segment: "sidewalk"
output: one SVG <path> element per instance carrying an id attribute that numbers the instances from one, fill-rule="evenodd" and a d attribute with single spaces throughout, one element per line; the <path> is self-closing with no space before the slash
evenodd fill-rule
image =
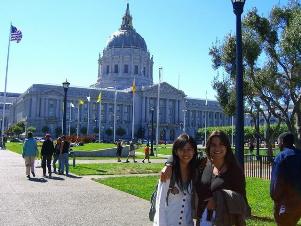
<path id="1" fill-rule="evenodd" d="M 25 175 L 25 167 L 24 162 L 20 155 L 14 153 L 9 151 L 0 150 L 0 226 L 17 226 L 30 225 L 35 226 L 48 225 L 52 226 L 59 225 L 95 225 L 106 226 L 104 225 L 117 226 L 148 226 L 153 225 L 148 219 L 149 202 L 128 194 L 94 182 L 88 178 L 76 177 L 75 176 L 69 177 L 54 175 L 53 179 L 42 178 L 42 168 L 36 169 L 36 179 L 28 180 Z"/>

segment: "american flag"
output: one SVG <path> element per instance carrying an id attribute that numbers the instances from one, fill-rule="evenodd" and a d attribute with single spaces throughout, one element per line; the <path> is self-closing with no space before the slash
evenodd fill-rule
<path id="1" fill-rule="evenodd" d="M 11 25 L 11 36 L 10 41 L 16 41 L 18 43 L 21 41 L 22 37 L 22 32 L 16 28 L 17 27 Z"/>

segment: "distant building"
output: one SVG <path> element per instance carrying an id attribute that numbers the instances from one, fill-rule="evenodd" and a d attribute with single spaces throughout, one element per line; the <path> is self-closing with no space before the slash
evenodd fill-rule
<path id="1" fill-rule="evenodd" d="M 99 105 L 96 101 L 100 91 L 102 95 L 101 130 L 102 139 L 112 139 L 113 136 L 108 136 L 104 131 L 109 129 L 114 130 L 114 108 L 116 111 L 116 124 L 115 129 L 122 128 L 127 132 L 122 138 L 131 139 L 132 129 L 133 107 L 133 97 L 131 89 L 134 79 L 136 86 L 136 90 L 134 103 L 135 115 L 134 129 L 135 137 L 143 137 L 147 140 L 151 135 L 151 115 L 154 114 L 154 127 L 156 129 L 158 88 L 158 84 L 153 84 L 153 58 L 149 52 L 145 41 L 134 29 L 128 4 L 120 29 L 112 35 L 98 60 L 98 81 L 89 88 L 70 87 L 68 91 L 67 118 L 67 127 L 76 128 L 79 123 L 79 128 L 88 128 L 89 135 L 95 133 L 94 128 L 98 128 L 99 116 Z M 231 119 L 224 114 L 218 102 L 209 100 L 207 106 L 205 99 L 198 99 L 188 98 L 183 91 L 178 89 L 163 81 L 160 85 L 159 120 L 159 140 L 173 141 L 183 130 L 194 136 L 198 128 L 205 127 L 205 119 L 208 126 L 222 126 L 231 124 Z M 33 84 L 28 90 L 16 98 L 10 109 L 9 124 L 24 120 L 28 126 L 33 126 L 37 128 L 37 133 L 41 133 L 43 127 L 48 126 L 51 132 L 55 133 L 56 128 L 62 128 L 62 113 L 64 92 L 62 86 L 39 84 Z M 79 99 L 84 100 L 84 104 L 79 107 Z M 90 102 L 85 98 L 91 96 Z M 70 106 L 70 102 L 74 104 L 74 108 Z M 114 102 L 116 92 L 116 106 Z M 117 139 L 121 138 L 116 135 Z"/>

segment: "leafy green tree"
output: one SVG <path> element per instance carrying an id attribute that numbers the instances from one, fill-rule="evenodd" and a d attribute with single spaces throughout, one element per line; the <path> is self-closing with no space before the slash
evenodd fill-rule
<path id="1" fill-rule="evenodd" d="M 30 131 L 31 132 L 35 132 L 36 130 L 36 128 L 32 126 L 28 127 L 27 128 L 28 133 Z"/>
<path id="2" fill-rule="evenodd" d="M 56 137 L 59 137 L 62 133 L 62 128 L 60 127 L 56 127 L 55 130 Z"/>
<path id="3" fill-rule="evenodd" d="M 99 133 L 99 128 L 98 127 L 94 127 L 93 130 L 93 131 L 95 134 Z"/>
<path id="4" fill-rule="evenodd" d="M 111 137 L 113 133 L 112 129 L 110 128 L 109 128 L 105 130 L 105 134 L 109 137 Z"/>
<path id="5" fill-rule="evenodd" d="M 276 136 L 271 127 L 270 120 L 272 116 L 278 118 L 278 128 L 283 121 L 287 126 L 288 130 L 294 133 L 298 138 L 297 146 L 301 147 L 301 49 L 301 40 L 298 35 L 301 34 L 301 9 L 299 1 L 290 1 L 288 5 L 281 7 L 277 6 L 272 9 L 269 17 L 267 18 L 259 14 L 256 9 L 252 9 L 243 20 L 243 47 L 244 81 L 245 109 L 253 118 L 258 110 L 264 118 L 267 126 L 266 131 L 266 141 L 269 147 Z M 217 92 L 218 96 L 218 100 L 226 113 L 233 116 L 235 108 L 235 79 L 236 75 L 235 52 L 235 36 L 229 33 L 225 38 L 221 45 L 218 41 L 211 47 L 209 53 L 211 55 L 213 63 L 213 68 L 222 72 L 222 76 L 216 76 L 213 82 L 213 87 Z"/>
<path id="6" fill-rule="evenodd" d="M 18 136 L 23 132 L 23 128 L 17 125 L 15 125 L 14 127 L 13 125 L 12 132 L 17 136 Z"/>
<path id="7" fill-rule="evenodd" d="M 87 133 L 87 127 L 81 127 L 80 132 L 82 133 L 80 134 L 86 135 Z"/>
<path id="8" fill-rule="evenodd" d="M 76 128 L 74 127 L 70 127 L 70 134 L 75 135 L 76 133 Z"/>
<path id="9" fill-rule="evenodd" d="M 122 137 L 126 134 L 126 130 L 124 128 L 120 127 L 118 129 L 117 127 L 116 134 L 117 136 Z"/>
<path id="10" fill-rule="evenodd" d="M 44 134 L 50 132 L 50 128 L 47 126 L 43 126 L 41 130 Z"/>

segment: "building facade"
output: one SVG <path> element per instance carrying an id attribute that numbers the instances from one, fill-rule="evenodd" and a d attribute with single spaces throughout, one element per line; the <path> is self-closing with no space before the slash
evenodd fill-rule
<path id="1" fill-rule="evenodd" d="M 158 84 L 153 84 L 153 59 L 148 50 L 145 40 L 138 34 L 134 28 L 128 4 L 120 29 L 112 35 L 98 60 L 98 73 L 97 82 L 88 88 L 69 87 L 67 96 L 67 130 L 80 132 L 85 127 L 88 134 L 97 134 L 97 129 L 100 123 L 101 138 L 105 140 L 112 140 L 113 136 L 104 131 L 108 130 L 115 131 L 120 127 L 126 132 L 121 138 L 116 134 L 116 138 L 130 139 L 132 135 L 132 126 L 134 114 L 134 131 L 135 137 L 150 139 L 152 123 L 155 129 L 157 125 L 157 109 L 159 105 L 159 117 L 158 128 L 159 140 L 173 141 L 180 133 L 184 131 L 194 136 L 198 129 L 206 126 L 222 126 L 231 124 L 231 119 L 224 114 L 217 101 L 201 99 L 188 98 L 183 91 L 176 88 L 165 82 Z M 47 126 L 53 134 L 57 129 L 62 127 L 64 90 L 62 86 L 39 84 L 33 84 L 28 90 L 16 98 L 10 109 L 9 125 L 24 120 L 27 126 L 37 127 L 37 133 L 42 134 L 42 128 Z M 132 87 L 135 82 L 136 91 L 133 96 Z M 97 102 L 98 97 L 101 92 L 101 103 Z M 79 99 L 84 100 L 84 104 L 79 104 Z M 160 101 L 158 105 L 158 92 Z"/>

